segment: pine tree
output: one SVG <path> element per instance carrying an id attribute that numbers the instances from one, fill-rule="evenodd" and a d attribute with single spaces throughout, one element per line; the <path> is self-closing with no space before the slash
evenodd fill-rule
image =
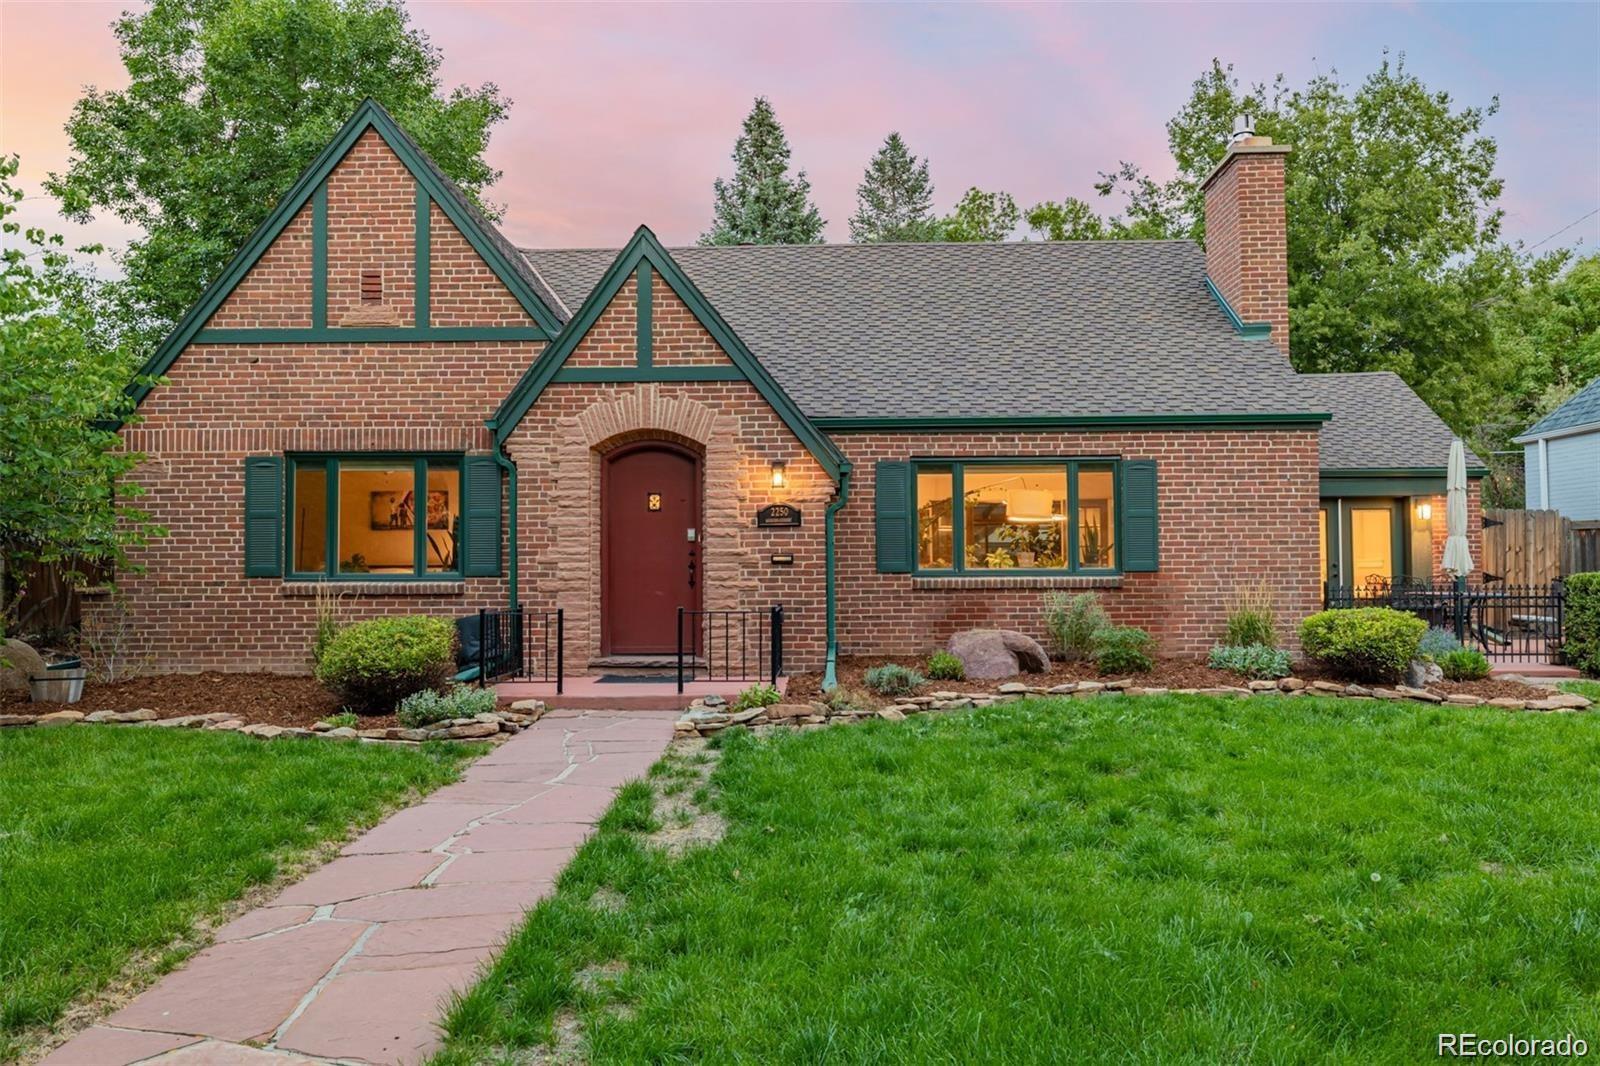
<path id="1" fill-rule="evenodd" d="M 822 244 L 823 219 L 810 199 L 810 184 L 803 169 L 792 179 L 787 175 L 791 148 L 767 98 L 758 97 L 737 138 L 733 155 L 736 170 L 731 181 L 716 179 L 713 227 L 699 239 L 705 245 L 754 244 Z"/>
<path id="2" fill-rule="evenodd" d="M 860 243 L 927 241 L 938 239 L 938 226 L 931 209 L 933 187 L 929 175 L 929 163 L 909 153 L 899 132 L 891 132 L 870 162 L 857 189 L 858 207 L 849 224 L 852 241 Z"/>

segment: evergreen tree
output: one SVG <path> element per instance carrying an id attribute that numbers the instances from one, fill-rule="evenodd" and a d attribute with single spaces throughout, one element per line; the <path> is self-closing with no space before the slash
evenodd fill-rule
<path id="1" fill-rule="evenodd" d="M 715 179 L 714 215 L 711 229 L 699 239 L 703 245 L 760 244 L 822 244 L 823 219 L 810 199 L 810 184 L 803 169 L 793 179 L 787 175 L 791 148 L 767 98 L 758 97 L 737 138 L 733 154 L 735 170 L 732 180 Z"/>
<path id="2" fill-rule="evenodd" d="M 929 163 L 909 153 L 899 132 L 891 132 L 870 162 L 857 189 L 858 207 L 849 224 L 852 241 L 870 243 L 938 240 L 938 225 L 931 209 L 933 187 L 929 175 Z"/>

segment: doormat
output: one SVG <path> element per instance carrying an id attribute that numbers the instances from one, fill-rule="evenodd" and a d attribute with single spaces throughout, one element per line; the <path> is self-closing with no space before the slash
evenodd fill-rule
<path id="1" fill-rule="evenodd" d="M 677 676 L 674 672 L 667 674 L 629 675 L 601 675 L 596 679 L 596 683 L 631 683 L 660 684 L 667 683 L 676 684 Z M 686 682 L 692 679 L 687 673 L 684 678 Z"/>

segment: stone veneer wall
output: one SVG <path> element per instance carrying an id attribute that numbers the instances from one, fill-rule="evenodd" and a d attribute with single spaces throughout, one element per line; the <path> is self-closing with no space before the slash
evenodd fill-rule
<path id="1" fill-rule="evenodd" d="M 1284 645 L 1296 647 L 1294 627 L 1302 617 L 1320 608 L 1317 532 L 1317 432 L 1310 428 L 1274 430 L 898 434 L 838 433 L 834 438 L 854 465 L 850 500 L 840 517 L 837 547 L 839 562 L 838 599 L 840 654 L 920 656 L 964 628 L 992 626 L 1018 629 L 1042 640 L 1044 603 L 1050 590 L 1096 587 L 1114 622 L 1148 628 L 1167 654 L 1203 654 L 1217 638 L 1236 589 L 1263 579 L 1275 589 Z M 987 577 L 960 580 L 877 573 L 874 561 L 873 476 L 877 460 L 984 457 L 1111 456 L 1157 460 L 1161 570 L 1107 580 Z"/>

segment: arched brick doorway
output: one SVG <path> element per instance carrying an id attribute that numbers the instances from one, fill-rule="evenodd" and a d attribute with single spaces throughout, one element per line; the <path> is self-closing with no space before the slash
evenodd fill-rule
<path id="1" fill-rule="evenodd" d="M 676 652 L 677 608 L 698 609 L 704 580 L 701 458 L 695 451 L 668 441 L 650 440 L 628 444 L 606 453 L 602 458 L 601 499 L 602 655 L 656 655 Z"/>

